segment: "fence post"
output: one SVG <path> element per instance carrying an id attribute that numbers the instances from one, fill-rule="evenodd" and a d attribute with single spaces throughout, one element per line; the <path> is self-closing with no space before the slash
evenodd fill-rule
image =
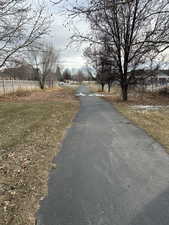
<path id="1" fill-rule="evenodd" d="M 13 94 L 15 92 L 14 87 L 14 80 L 12 78 L 12 86 Z"/>
<path id="2" fill-rule="evenodd" d="M 4 79 L 2 83 L 3 85 L 3 92 L 5 96 L 5 81 Z"/>

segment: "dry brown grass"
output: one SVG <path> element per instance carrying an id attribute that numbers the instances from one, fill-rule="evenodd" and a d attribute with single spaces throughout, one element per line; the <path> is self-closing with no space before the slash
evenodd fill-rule
<path id="1" fill-rule="evenodd" d="M 167 152 L 169 153 L 169 109 L 165 107 L 169 105 L 169 96 L 165 95 L 162 95 L 157 92 L 155 93 L 150 92 L 146 92 L 142 93 L 137 91 L 131 90 L 129 92 L 129 98 L 127 102 L 123 102 L 121 99 L 120 93 L 120 89 L 116 86 L 117 87 L 113 87 L 111 92 L 111 96 L 104 96 L 103 98 L 112 103 L 117 109 L 119 111 L 130 120 L 142 128 L 150 135 L 165 147 Z M 164 107 L 160 109 L 150 110 L 143 110 L 135 109 L 131 106 L 135 106 L 136 105 L 147 105 L 160 106 L 158 105 L 165 106 Z M 97 91 L 97 87 L 93 87 L 93 91 Z"/>
<path id="2" fill-rule="evenodd" d="M 165 147 L 167 152 L 169 153 L 169 110 L 164 108 L 165 109 L 157 110 L 138 110 L 132 109 L 129 105 L 122 103 L 114 103 L 113 101 L 113 103 L 118 110 L 125 116 L 130 120 L 131 120 L 136 124 L 142 128 L 150 135 Z"/>
<path id="3" fill-rule="evenodd" d="M 65 128 L 69 125 L 79 107 L 79 103 L 73 94 L 75 92 L 71 89 L 66 89 L 60 88 L 62 89 L 31 92 L 29 96 L 8 96 L 1 98 L 0 105 L 0 178 L 0 224 L 5 225 L 34 225 L 35 221 L 34 215 L 38 207 L 38 202 L 47 192 L 47 183 L 49 170 L 53 167 L 52 160 L 59 150 L 58 146 L 62 139 L 65 132 Z"/>

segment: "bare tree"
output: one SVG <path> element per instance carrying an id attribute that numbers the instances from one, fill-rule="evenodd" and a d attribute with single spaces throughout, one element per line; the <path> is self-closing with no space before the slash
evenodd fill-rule
<path id="1" fill-rule="evenodd" d="M 81 83 L 86 80 L 86 78 L 84 72 L 83 73 L 82 69 L 79 69 L 75 75 L 74 76 L 74 81 L 75 79 L 78 83 L 79 81 L 79 84 L 83 84 Z"/>
<path id="2" fill-rule="evenodd" d="M 39 81 L 41 89 L 44 89 L 45 87 L 45 83 L 48 77 L 52 72 L 55 73 L 58 66 L 59 54 L 59 52 L 50 44 L 40 44 L 38 48 L 33 48 L 29 51 L 30 55 L 29 57 L 30 61 L 34 68 L 34 72 Z"/>
<path id="3" fill-rule="evenodd" d="M 40 6 L 39 5 L 39 9 L 33 9 L 31 5 L 27 5 L 26 0 L 0 0 L 0 68 L 2 68 L 7 61 L 18 54 L 21 54 L 21 50 L 25 49 L 43 35 L 47 33 L 49 26 L 49 19 L 45 16 L 44 11 L 45 11 L 44 7 Z"/>
<path id="4" fill-rule="evenodd" d="M 126 0 L 95 0 L 86 2 L 76 1 L 76 3 L 73 7 L 68 9 L 70 16 L 74 17 L 77 16 L 84 16 L 91 24 L 92 33 L 85 37 L 79 34 L 73 36 L 73 39 L 78 40 L 87 40 L 93 43 L 103 44 L 102 40 L 99 36 L 100 33 L 109 37 L 109 47 L 111 52 L 111 56 L 115 64 L 118 69 L 119 79 L 121 87 L 123 100 L 126 101 L 128 97 L 128 88 L 132 79 L 132 73 L 128 74 L 129 68 L 130 68 L 146 60 L 150 55 L 154 55 L 154 58 L 169 47 L 169 1 L 167 0 Z"/>
<path id="5" fill-rule="evenodd" d="M 84 55 L 87 59 L 89 64 L 91 64 L 95 69 L 97 73 L 96 74 L 95 80 L 102 86 L 102 91 L 104 91 L 104 87 L 107 83 L 108 87 L 108 88 L 109 93 L 111 88 L 112 84 L 112 83 L 115 79 L 115 75 L 114 70 L 115 72 L 115 67 L 112 60 L 107 38 L 103 37 L 105 38 L 102 38 L 103 42 L 104 43 L 100 46 L 95 45 L 93 49 L 91 48 L 93 47 L 89 47 L 84 51 Z"/>
<path id="6" fill-rule="evenodd" d="M 64 81 L 68 81 L 72 79 L 71 73 L 69 69 L 65 69 L 63 73 L 63 79 Z"/>
<path id="7" fill-rule="evenodd" d="M 60 67 L 58 65 L 56 71 L 57 72 L 55 72 L 57 80 L 58 81 L 63 81 L 63 78 Z"/>

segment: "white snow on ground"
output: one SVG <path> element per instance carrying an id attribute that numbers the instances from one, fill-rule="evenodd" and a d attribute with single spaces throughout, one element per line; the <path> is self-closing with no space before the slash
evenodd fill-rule
<path id="1" fill-rule="evenodd" d="M 135 105 L 130 107 L 133 109 L 138 110 L 154 110 L 165 109 L 169 109 L 169 105 L 165 106 L 161 105 Z"/>
<path id="2" fill-rule="evenodd" d="M 160 85 L 156 86 L 156 85 L 151 86 L 153 85 L 149 85 L 145 88 L 150 91 L 155 91 L 165 88 L 169 88 L 169 87 L 168 83 L 167 85 Z"/>
<path id="3" fill-rule="evenodd" d="M 111 96 L 113 95 L 103 94 L 94 93 L 92 94 L 87 95 L 90 97 L 94 96 L 99 97 L 107 96 Z"/>
<path id="4" fill-rule="evenodd" d="M 93 93 L 91 94 L 86 94 L 79 92 L 81 93 L 76 94 L 76 96 L 82 96 L 95 97 L 93 96 L 97 97 L 110 96 L 112 95 L 104 94 Z"/>
<path id="5" fill-rule="evenodd" d="M 91 97 L 95 96 L 100 97 L 104 96 L 104 94 L 100 94 L 92 93 L 94 94 L 90 94 L 87 96 Z"/>
<path id="6" fill-rule="evenodd" d="M 76 96 L 86 96 L 86 94 L 79 92 L 81 93 L 76 94 Z"/>

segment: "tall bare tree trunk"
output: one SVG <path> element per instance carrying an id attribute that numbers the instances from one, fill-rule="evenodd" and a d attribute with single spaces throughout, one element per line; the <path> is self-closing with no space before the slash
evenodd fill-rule
<path id="1" fill-rule="evenodd" d="M 128 99 L 128 86 L 127 82 L 122 81 L 121 85 L 122 97 L 123 101 L 127 101 Z"/>
<path id="2" fill-rule="evenodd" d="M 108 82 L 108 91 L 110 94 L 112 83 L 111 82 Z"/>
<path id="3" fill-rule="evenodd" d="M 43 89 L 44 89 L 44 85 L 42 81 L 38 82 L 40 83 L 40 88 Z"/>
<path id="4" fill-rule="evenodd" d="M 39 84 L 40 82 L 40 88 L 43 89 L 45 88 L 45 78 L 43 76 L 42 80 L 40 80 Z"/>
<path id="5" fill-rule="evenodd" d="M 104 88 L 105 84 L 103 83 L 101 84 L 102 88 L 102 92 L 104 92 Z"/>

